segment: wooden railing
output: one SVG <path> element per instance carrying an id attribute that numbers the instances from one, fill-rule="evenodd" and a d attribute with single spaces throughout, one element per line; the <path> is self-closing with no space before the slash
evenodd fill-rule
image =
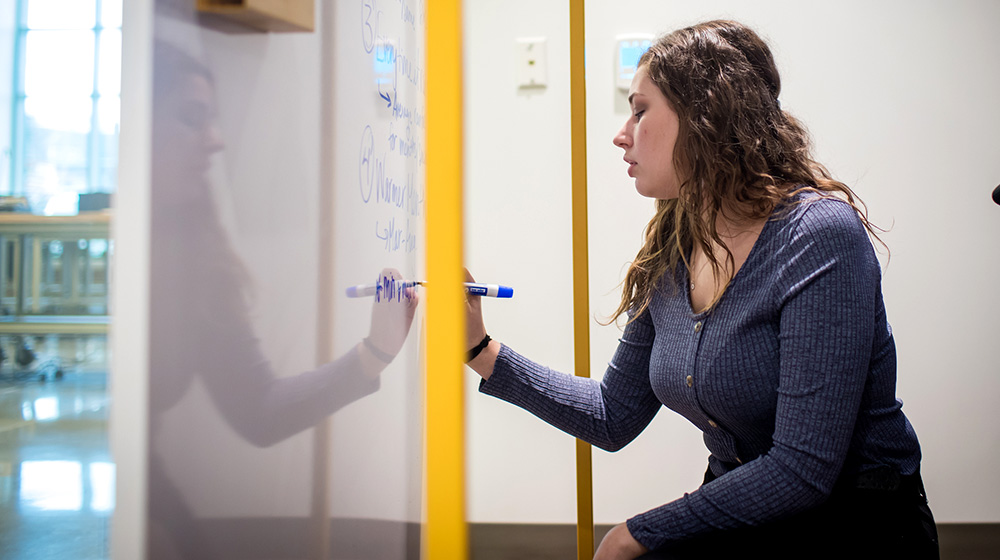
<path id="1" fill-rule="evenodd" d="M 44 216 L 0 212 L 0 334 L 102 334 L 108 331 L 108 286 L 111 245 L 109 238 L 110 211 L 83 212 L 75 216 Z"/>

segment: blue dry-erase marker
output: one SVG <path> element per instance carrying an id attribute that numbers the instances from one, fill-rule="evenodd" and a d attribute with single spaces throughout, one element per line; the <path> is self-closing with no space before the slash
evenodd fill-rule
<path id="1" fill-rule="evenodd" d="M 473 295 L 502 298 L 513 298 L 513 288 L 494 284 L 470 283 L 464 283 L 466 292 Z M 347 296 L 353 298 L 374 296 L 377 292 L 378 288 L 377 284 L 362 285 L 352 286 L 346 289 Z M 426 285 L 426 282 L 418 281 L 403 283 L 404 288 L 420 285 Z"/>
<path id="2" fill-rule="evenodd" d="M 513 298 L 513 288 L 495 284 L 464 283 L 466 293 L 474 295 L 502 298 Z"/>

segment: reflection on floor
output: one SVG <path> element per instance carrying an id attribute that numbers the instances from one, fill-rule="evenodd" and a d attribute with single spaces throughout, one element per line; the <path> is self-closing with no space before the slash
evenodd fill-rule
<path id="1" fill-rule="evenodd" d="M 107 423 L 108 411 L 107 377 L 104 372 L 70 372 L 51 379 L 0 377 L 0 558 L 7 560 L 108 559 L 108 534 L 114 503 L 115 468 L 108 449 Z"/>

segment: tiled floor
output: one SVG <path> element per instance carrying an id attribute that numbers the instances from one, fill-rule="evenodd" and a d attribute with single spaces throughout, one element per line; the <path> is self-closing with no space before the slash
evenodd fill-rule
<path id="1" fill-rule="evenodd" d="M 114 468 L 108 449 L 107 422 L 109 401 L 105 373 L 68 372 L 60 379 L 38 380 L 37 376 L 14 379 L 0 372 L 0 558 L 7 560 L 87 560 L 108 558 L 108 531 L 114 503 Z"/>

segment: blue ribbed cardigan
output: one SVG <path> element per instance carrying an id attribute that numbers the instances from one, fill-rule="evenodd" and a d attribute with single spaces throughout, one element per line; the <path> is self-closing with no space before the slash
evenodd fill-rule
<path id="1" fill-rule="evenodd" d="M 481 383 L 480 390 L 520 406 L 557 427 L 606 450 L 616 451 L 634 439 L 665 404 L 703 431 L 711 469 L 719 478 L 682 497 L 626 521 L 632 536 L 651 550 L 693 536 L 780 519 L 823 504 L 839 478 L 888 464 L 906 475 L 918 470 L 920 446 L 895 394 L 897 357 L 882 298 L 880 266 L 865 228 L 852 208 L 841 200 L 801 194 L 796 204 L 781 206 L 768 222 L 717 306 L 708 313 L 694 313 L 687 294 L 687 272 L 680 269 L 675 282 L 662 281 L 647 310 L 627 325 L 602 381 L 558 373 L 530 361 L 503 345 L 491 377 Z"/>

